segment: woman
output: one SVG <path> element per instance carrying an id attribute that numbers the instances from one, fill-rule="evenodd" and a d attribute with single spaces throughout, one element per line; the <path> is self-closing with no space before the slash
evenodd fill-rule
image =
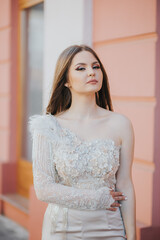
<path id="1" fill-rule="evenodd" d="M 120 240 L 125 239 L 125 233 L 128 240 L 136 240 L 135 219 L 135 197 L 131 174 L 131 169 L 133 157 L 134 141 L 134 135 L 131 122 L 123 115 L 113 112 L 109 89 L 108 79 L 104 68 L 96 53 L 90 47 L 83 45 L 73 45 L 62 52 L 57 62 L 51 97 L 47 108 L 46 115 L 37 115 L 30 117 L 30 128 L 33 138 L 33 151 L 32 149 L 34 185 L 38 199 L 49 203 L 44 216 L 42 235 L 42 240 L 63 240 L 61 239 L 74 240 L 78 239 L 87 240 Z"/>

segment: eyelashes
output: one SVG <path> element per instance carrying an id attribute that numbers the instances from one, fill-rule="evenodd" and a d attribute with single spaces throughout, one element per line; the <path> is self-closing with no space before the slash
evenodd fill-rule
<path id="1" fill-rule="evenodd" d="M 74 70 L 81 71 L 85 70 L 85 68 L 83 67 L 79 67 Z"/>
<path id="2" fill-rule="evenodd" d="M 93 69 L 100 69 L 100 66 L 96 65 L 98 66 L 94 66 Z"/>
<path id="3" fill-rule="evenodd" d="M 81 71 L 83 71 L 87 68 L 83 67 L 79 67 L 74 70 Z M 93 65 L 93 69 L 100 69 L 100 66 L 98 65 L 94 66 Z"/>
<path id="4" fill-rule="evenodd" d="M 93 69 L 100 69 L 100 66 L 98 65 L 94 66 L 93 65 Z"/>

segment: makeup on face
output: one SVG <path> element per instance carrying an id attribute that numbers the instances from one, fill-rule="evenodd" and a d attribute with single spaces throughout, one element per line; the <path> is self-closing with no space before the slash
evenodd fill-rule
<path id="1" fill-rule="evenodd" d="M 79 71 L 83 71 L 86 70 L 87 66 L 87 64 L 85 63 L 79 63 L 75 65 L 75 70 Z M 93 62 L 91 65 L 92 68 L 95 69 L 100 69 L 100 64 L 96 61 L 97 62 Z"/>

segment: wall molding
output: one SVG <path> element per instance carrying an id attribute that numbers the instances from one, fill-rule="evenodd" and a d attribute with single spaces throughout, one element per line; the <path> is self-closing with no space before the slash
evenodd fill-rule
<path id="1" fill-rule="evenodd" d="M 4 92 L 6 93 L 0 92 L 0 98 L 9 97 L 10 97 L 10 92 Z"/>
<path id="2" fill-rule="evenodd" d="M 10 130 L 8 126 L 0 126 L 0 131 L 3 131 L 8 133 L 9 135 Z M 1 164 L 1 160 L 0 162 Z"/>
<path id="3" fill-rule="evenodd" d="M 149 102 L 156 103 L 156 99 L 155 97 L 145 96 L 116 96 L 112 95 L 112 100 L 115 101 L 125 101 L 129 102 L 127 101 L 132 102 Z"/>
<path id="4" fill-rule="evenodd" d="M 5 60 L 0 60 L 0 64 L 3 64 L 10 63 L 10 59 L 3 59 Z"/>
<path id="5" fill-rule="evenodd" d="M 138 168 L 144 168 L 152 172 L 154 172 L 155 168 L 155 163 L 153 161 L 143 160 L 145 159 L 134 158 L 133 164 L 134 166 L 138 165 Z"/>
<path id="6" fill-rule="evenodd" d="M 141 40 L 154 39 L 156 42 L 158 38 L 158 34 L 156 32 L 152 32 L 150 33 L 146 33 L 132 36 L 128 36 L 120 38 L 116 38 L 110 39 L 99 41 L 93 41 L 93 43 L 94 47 L 107 45 L 112 44 L 114 44 L 121 43 L 134 41 Z"/>
<path id="7" fill-rule="evenodd" d="M 0 27 L 0 31 L 2 31 L 6 30 L 11 29 L 11 25 L 5 25 L 7 26 Z"/>

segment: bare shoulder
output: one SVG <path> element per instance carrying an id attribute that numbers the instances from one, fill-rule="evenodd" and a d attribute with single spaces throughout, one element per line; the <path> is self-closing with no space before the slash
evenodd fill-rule
<path id="1" fill-rule="evenodd" d="M 134 139 L 134 131 L 132 123 L 130 119 L 126 116 L 122 114 L 114 112 L 110 112 L 110 119 L 114 127 L 114 128 L 118 133 L 122 140 L 125 140 L 130 138 Z"/>
<path id="2" fill-rule="evenodd" d="M 124 128 L 128 127 L 132 127 L 132 124 L 130 119 L 126 116 L 122 114 L 116 112 L 112 112 L 111 111 L 110 116 L 112 120 L 113 121 L 115 122 L 117 126 Z"/>

